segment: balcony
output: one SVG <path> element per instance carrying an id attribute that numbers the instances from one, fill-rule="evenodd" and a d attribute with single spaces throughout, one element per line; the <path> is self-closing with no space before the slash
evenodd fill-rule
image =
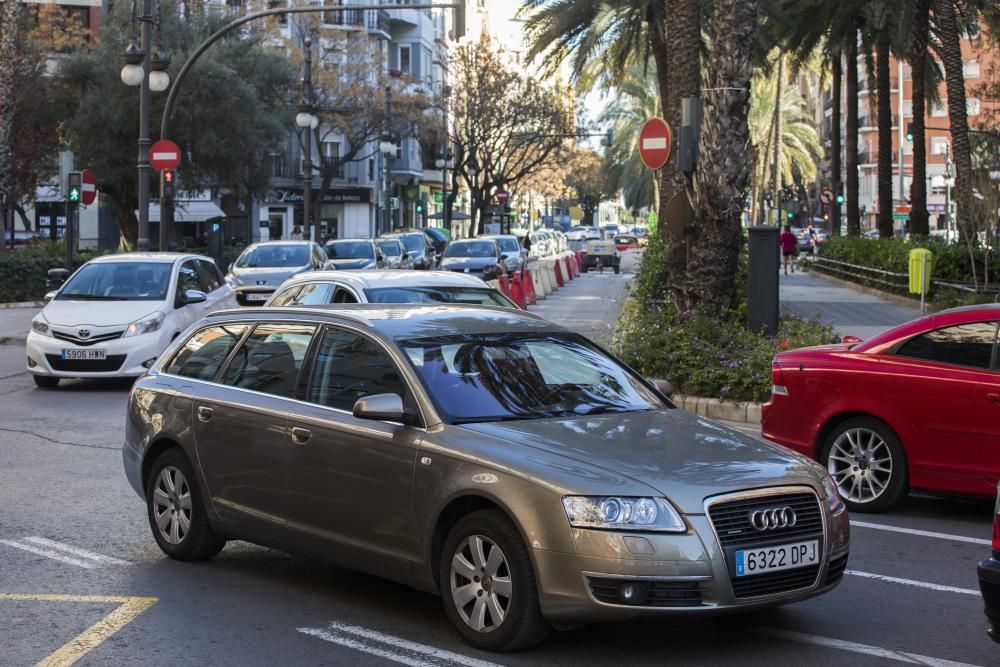
<path id="1" fill-rule="evenodd" d="M 378 33 L 387 39 L 390 38 L 390 31 L 391 21 L 387 10 L 372 10 L 367 12 L 367 24 L 368 32 L 373 33 Z"/>
<path id="2" fill-rule="evenodd" d="M 365 26 L 364 14 L 363 10 L 353 9 L 337 9 L 323 12 L 322 17 L 324 25 L 344 27 L 353 27 L 357 28 Z"/>

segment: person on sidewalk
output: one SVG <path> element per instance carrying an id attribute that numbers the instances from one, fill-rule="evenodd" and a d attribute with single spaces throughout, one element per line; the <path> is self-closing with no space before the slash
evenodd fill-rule
<path id="1" fill-rule="evenodd" d="M 783 231 L 779 239 L 784 260 L 784 272 L 786 276 L 789 272 L 789 265 L 791 265 L 791 270 L 794 274 L 794 257 L 797 246 L 797 240 L 794 234 L 791 233 L 789 225 L 783 225 Z"/>

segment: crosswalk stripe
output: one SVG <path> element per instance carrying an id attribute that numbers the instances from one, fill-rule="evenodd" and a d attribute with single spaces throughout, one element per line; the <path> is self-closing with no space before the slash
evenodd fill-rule
<path id="1" fill-rule="evenodd" d="M 76 547 L 52 540 L 35 536 L 23 538 L 25 542 L 30 542 L 69 553 L 80 557 L 110 564 L 121 565 L 131 565 L 130 562 L 122 560 Z"/>
<path id="2" fill-rule="evenodd" d="M 55 551 L 13 541 L 9 540 L 0 540 L 0 544 L 2 544 L 25 551 L 66 563 L 87 569 L 93 569 L 100 566 L 97 563 L 85 561 L 63 555 Z"/>

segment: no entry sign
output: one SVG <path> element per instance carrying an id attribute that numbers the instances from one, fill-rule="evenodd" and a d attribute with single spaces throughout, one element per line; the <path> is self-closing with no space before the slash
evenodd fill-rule
<path id="1" fill-rule="evenodd" d="M 509 199 L 509 192 L 503 189 L 498 189 L 496 192 L 496 197 L 498 202 L 502 204 L 506 203 Z"/>
<path id="2" fill-rule="evenodd" d="M 163 139 L 158 141 L 151 146 L 149 156 L 152 167 L 158 171 L 177 168 L 180 161 L 180 149 L 173 141 Z"/>
<path id="3" fill-rule="evenodd" d="M 90 205 L 95 201 L 97 192 L 97 185 L 96 176 L 92 170 L 84 169 L 81 173 L 81 201 L 83 205 Z"/>
<path id="4" fill-rule="evenodd" d="M 639 149 L 640 157 L 644 164 L 651 169 L 659 169 L 664 166 L 670 155 L 672 139 L 670 127 L 662 118 L 652 117 L 644 125 L 639 136 Z"/>

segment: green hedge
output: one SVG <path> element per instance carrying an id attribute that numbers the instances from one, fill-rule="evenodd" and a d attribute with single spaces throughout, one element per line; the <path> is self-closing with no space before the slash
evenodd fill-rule
<path id="1" fill-rule="evenodd" d="M 871 239 L 841 236 L 828 238 L 820 247 L 820 257 L 905 274 L 908 270 L 908 259 L 910 251 L 915 248 L 927 248 L 933 253 L 933 277 L 958 282 L 973 282 L 968 246 L 961 243 L 947 243 L 938 239 L 905 240 L 900 238 L 882 239 Z M 990 269 L 991 283 L 1000 277 L 1000 254 L 993 252 L 990 258 Z M 978 277 L 982 280 L 984 253 L 983 248 L 975 248 L 974 253 Z"/>

